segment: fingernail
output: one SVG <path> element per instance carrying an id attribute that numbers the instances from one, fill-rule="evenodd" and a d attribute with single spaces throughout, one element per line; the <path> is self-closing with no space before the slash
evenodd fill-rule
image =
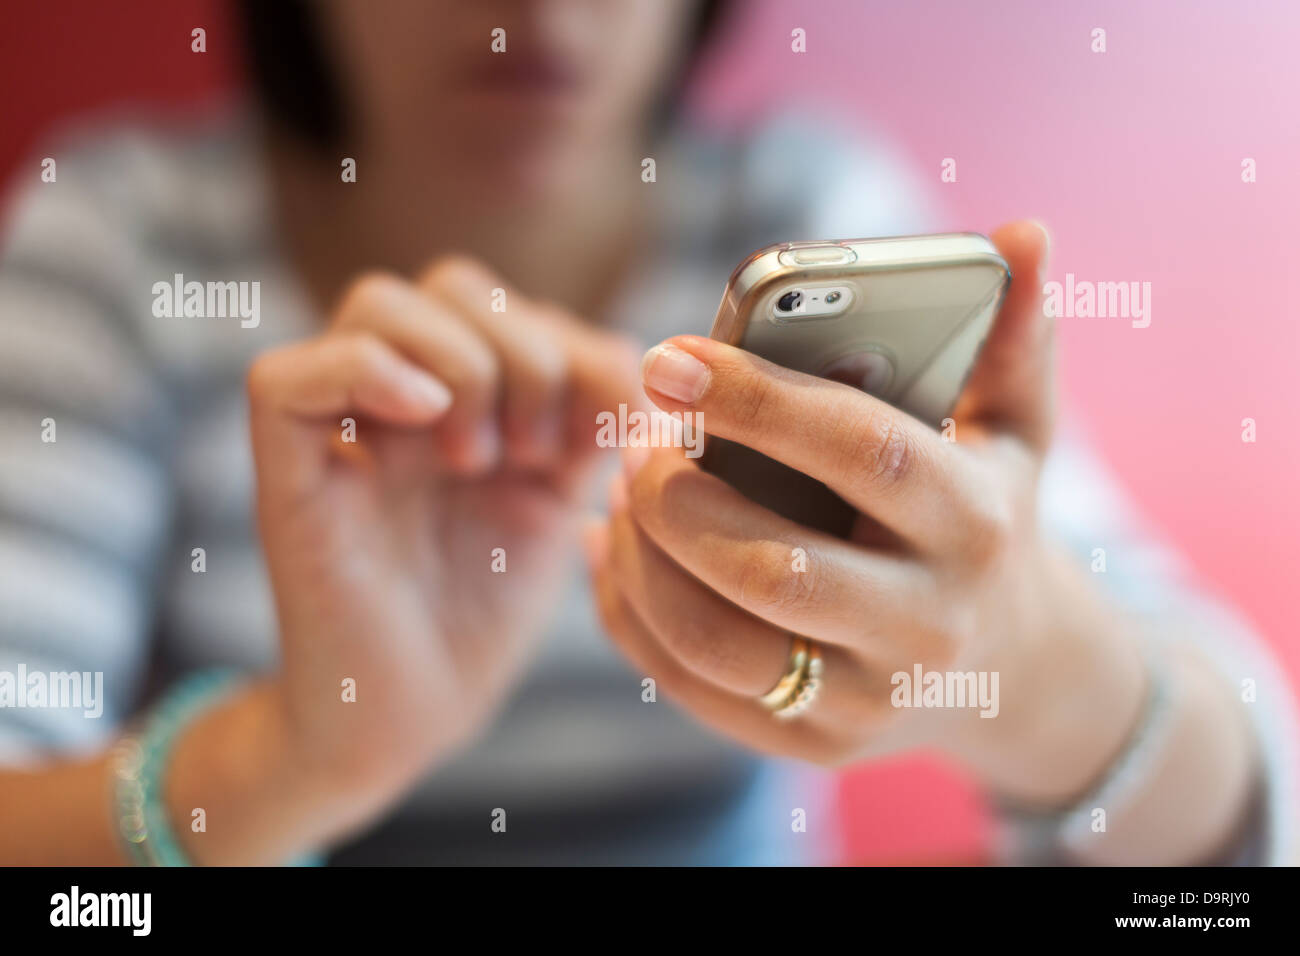
<path id="1" fill-rule="evenodd" d="M 1052 243 L 1050 231 L 1041 221 L 1034 219 L 1033 222 L 1042 232 L 1044 239 L 1044 248 L 1042 256 L 1040 260 L 1038 272 L 1040 281 L 1046 278 L 1051 255 L 1051 249 Z"/>
<path id="2" fill-rule="evenodd" d="M 622 459 L 624 475 L 629 479 L 633 478 L 646 463 L 650 454 L 650 448 L 646 445 L 629 445 L 624 448 Z"/>
<path id="3" fill-rule="evenodd" d="M 435 411 L 445 411 L 452 403 L 453 397 L 451 391 L 442 383 L 430 375 L 419 371 L 412 370 L 406 373 L 403 383 L 404 389 L 417 401 Z"/>
<path id="4" fill-rule="evenodd" d="M 646 353 L 642 363 L 642 376 L 645 386 L 683 404 L 693 403 L 702 396 L 709 383 L 710 371 L 706 365 L 688 353 L 670 344 L 660 344 Z"/>

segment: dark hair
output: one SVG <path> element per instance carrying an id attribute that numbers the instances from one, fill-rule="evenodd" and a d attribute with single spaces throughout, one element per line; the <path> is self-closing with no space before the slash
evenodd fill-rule
<path id="1" fill-rule="evenodd" d="M 273 124 L 301 141 L 321 150 L 340 143 L 348 124 L 344 100 L 333 63 L 329 58 L 317 12 L 311 0 L 237 0 L 246 39 L 246 60 L 251 83 Z M 691 68 L 717 26 L 728 0 L 701 0 L 690 28 L 687 54 L 681 72 L 668 89 L 663 114 L 676 107 Z"/>

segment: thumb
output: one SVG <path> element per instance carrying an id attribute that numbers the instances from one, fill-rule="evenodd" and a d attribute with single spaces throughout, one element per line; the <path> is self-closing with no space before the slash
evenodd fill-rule
<path id="1" fill-rule="evenodd" d="M 1033 220 L 1022 220 L 999 227 L 990 237 L 1010 267 L 1014 279 L 956 411 L 960 418 L 984 423 L 994 430 L 1015 434 L 1037 451 L 1043 452 L 1050 440 L 1054 411 L 1054 323 L 1042 309 L 1042 291 L 1050 242 L 1046 228 Z"/>

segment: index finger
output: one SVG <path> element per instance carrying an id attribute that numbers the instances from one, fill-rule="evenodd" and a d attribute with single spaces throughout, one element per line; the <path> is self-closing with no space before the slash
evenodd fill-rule
<path id="1" fill-rule="evenodd" d="M 600 426 L 596 417 L 603 412 L 618 414 L 620 404 L 630 408 L 649 408 L 639 382 L 638 369 L 642 346 L 623 334 L 584 324 L 557 306 L 538 302 L 536 313 L 538 320 L 545 323 L 561 343 L 567 357 L 572 417 L 571 442 L 595 446 L 595 438 Z"/>
<path id="2" fill-rule="evenodd" d="M 705 432 L 743 444 L 824 483 L 860 511 L 870 515 L 922 549 L 937 550 L 959 547 L 984 534 L 981 517 L 998 496 L 982 494 L 983 476 L 932 429 L 910 415 L 850 386 L 781 367 L 731 345 L 703 337 L 683 335 L 665 341 L 646 354 L 642 376 L 649 398 L 666 411 L 700 411 Z"/>

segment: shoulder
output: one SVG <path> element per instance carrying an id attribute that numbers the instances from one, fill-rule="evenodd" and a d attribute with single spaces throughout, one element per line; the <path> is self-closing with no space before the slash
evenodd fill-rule
<path id="1" fill-rule="evenodd" d="M 207 113 L 184 122 L 118 120 L 84 125 L 48 141 L 21 165 L 6 212 L 0 254 L 0 320 L 8 328 L 41 326 L 47 333 L 32 341 L 74 341 L 82 351 L 115 349 L 168 384 L 193 390 L 241 374 L 249 354 L 293 326 L 305 307 L 290 276 L 281 267 L 268 210 L 266 183 L 255 128 L 241 113 Z M 185 277 L 204 282 L 251 278 L 272 321 L 261 335 L 248 335 L 240 323 L 159 321 L 155 313 L 159 285 L 176 286 Z M 40 172 L 45 158 L 54 160 L 53 176 L 43 180 Z"/>
<path id="2" fill-rule="evenodd" d="M 135 257 L 147 246 L 188 250 L 196 247 L 217 255 L 245 245 L 264 229 L 262 180 L 250 124 L 236 110 L 207 112 L 199 119 L 184 122 L 127 118 L 101 119 L 66 130 L 50 138 L 22 163 L 9 184 L 4 213 L 3 259 L 8 263 L 15 259 L 46 259 L 66 263 L 69 267 L 106 275 L 132 271 Z"/>

